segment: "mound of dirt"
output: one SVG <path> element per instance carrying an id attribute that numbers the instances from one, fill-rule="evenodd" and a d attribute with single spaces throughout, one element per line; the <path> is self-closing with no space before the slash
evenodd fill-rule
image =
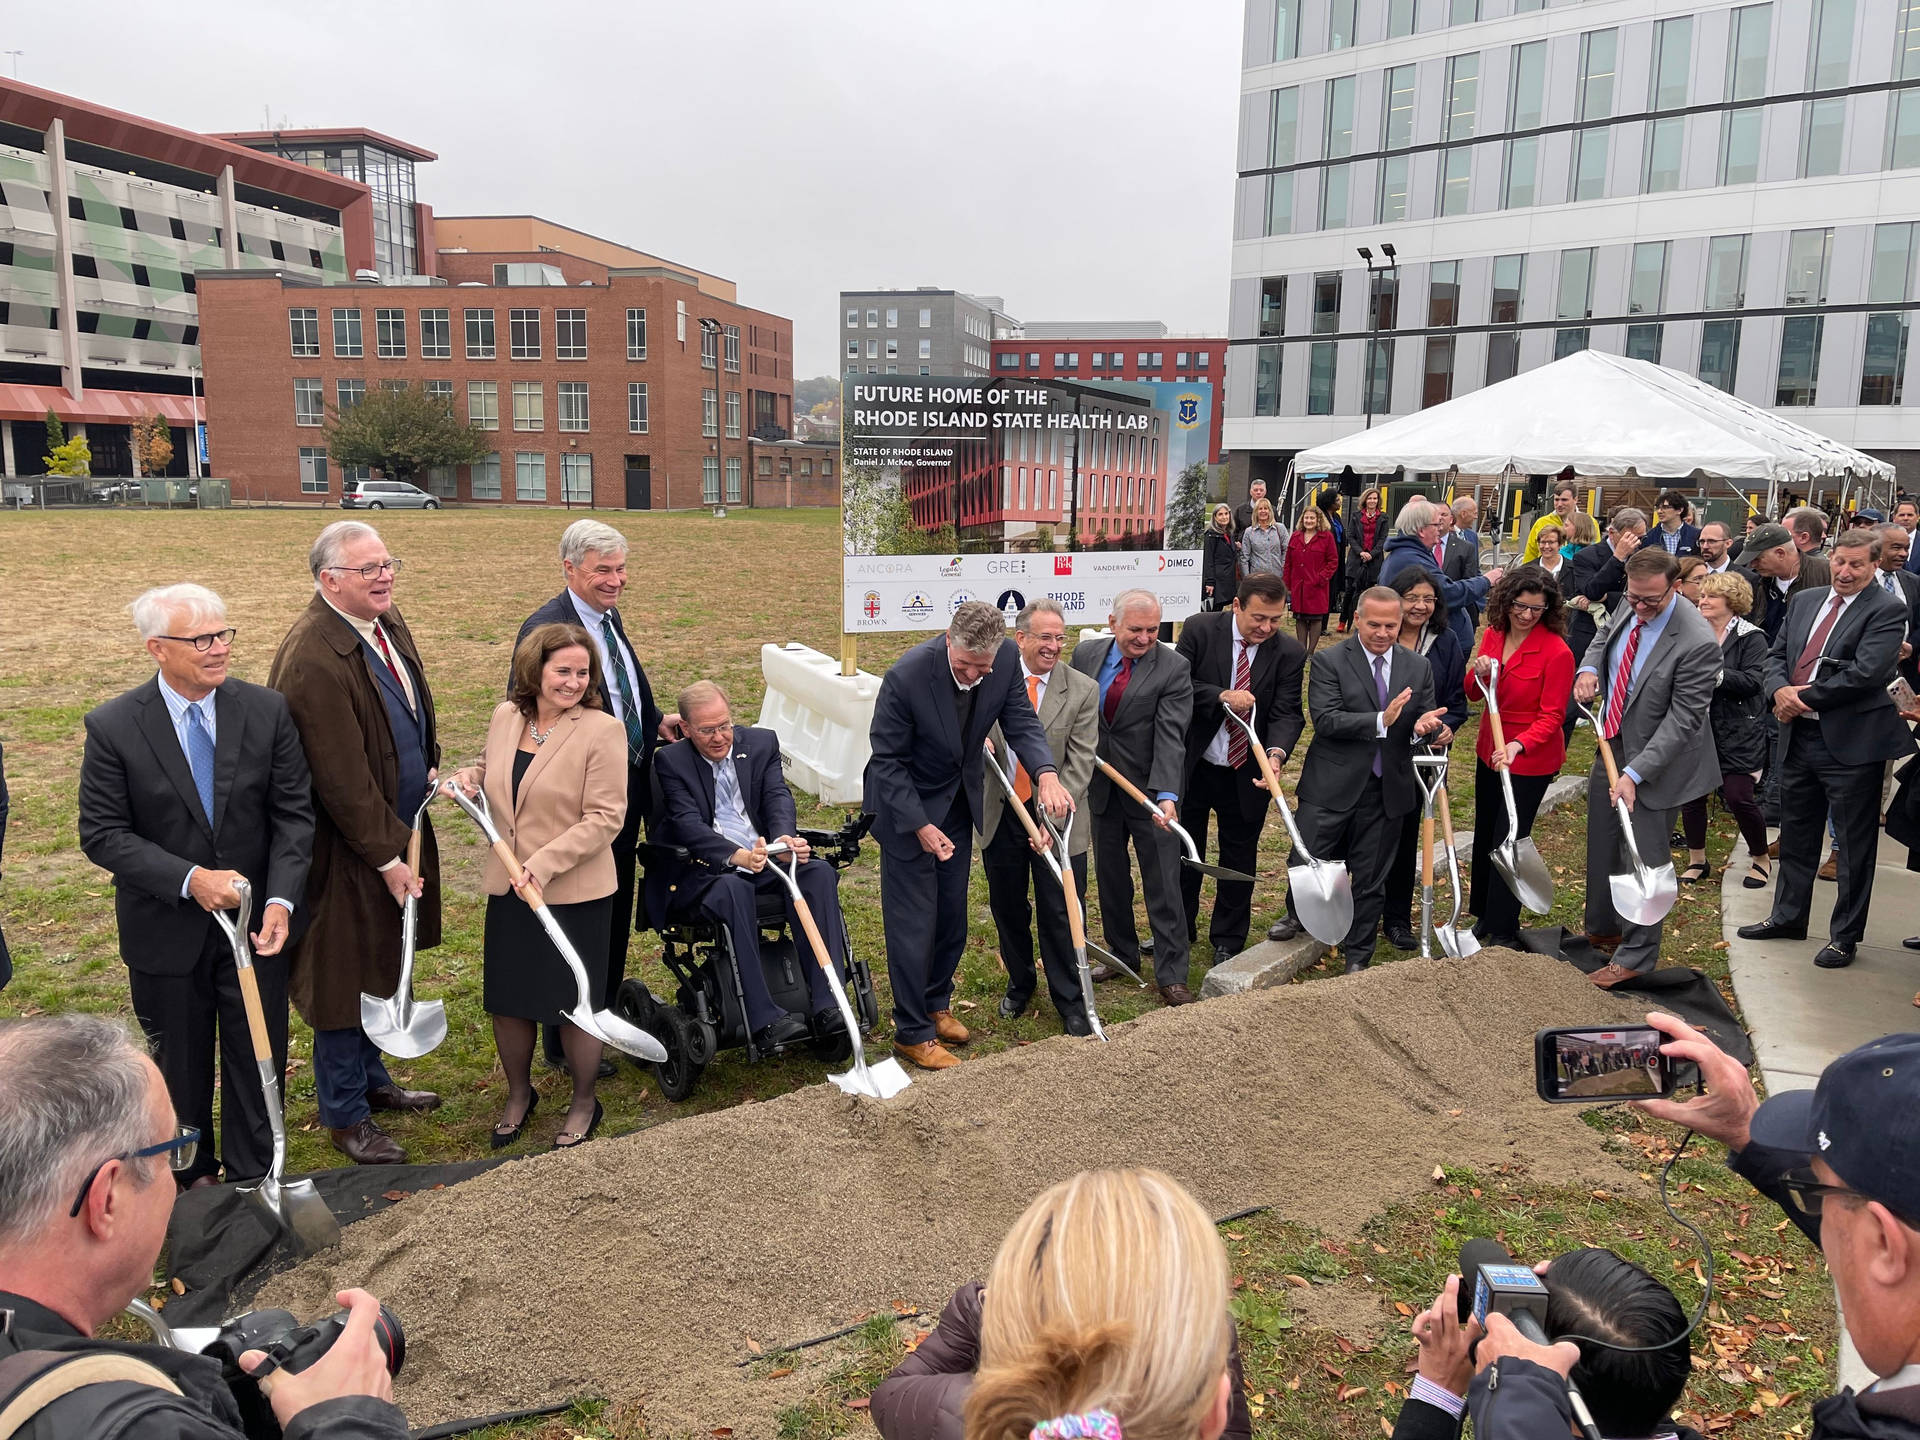
<path id="1" fill-rule="evenodd" d="M 1248 993 L 1152 1014 L 1114 1030 L 1111 1045 L 1062 1037 L 922 1077 L 890 1103 L 851 1099 L 827 1084 L 492 1170 L 447 1191 L 424 1193 L 349 1228 L 340 1246 L 275 1279 L 257 1302 L 322 1314 L 336 1288 L 360 1284 L 383 1296 L 406 1322 L 410 1349 L 398 1396 L 416 1426 L 592 1393 L 643 1405 L 661 1433 L 729 1426 L 741 1437 L 771 1435 L 779 1388 L 748 1378 L 749 1336 L 768 1349 L 831 1331 L 901 1301 L 936 1311 L 953 1286 L 985 1273 L 1005 1229 L 1040 1189 L 1081 1169 L 1150 1164 L 1179 1177 L 1215 1215 L 1265 1202 L 1287 1217 L 1346 1237 L 1385 1206 L 1431 1189 L 1434 1165 L 1518 1162 L 1540 1176 L 1632 1187 L 1575 1109 L 1544 1106 L 1532 1095 L 1531 1036 L 1540 1025 L 1619 1021 L 1639 1012 L 1562 962 L 1491 950 L 1463 962 L 1393 964 L 1354 977 Z"/>

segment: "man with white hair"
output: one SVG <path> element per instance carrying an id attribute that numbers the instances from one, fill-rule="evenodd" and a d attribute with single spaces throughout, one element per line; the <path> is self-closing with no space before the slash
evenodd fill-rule
<path id="1" fill-rule="evenodd" d="M 610 1004 L 625 976 L 627 951 L 635 917 L 636 850 L 651 807 L 651 761 L 658 744 L 680 738 L 680 717 L 661 713 L 645 669 L 632 646 L 617 607 L 628 581 L 628 541 L 617 529 L 599 520 L 583 519 L 571 523 L 562 534 L 559 551 L 565 589 L 530 615 L 520 628 L 515 645 L 538 626 L 555 623 L 576 625 L 588 632 L 597 653 L 602 681 L 598 694 L 603 708 L 622 722 L 627 734 L 629 770 L 626 818 L 613 843 L 616 880 L 605 992 Z M 563 1064 L 559 1024 L 543 1025 L 543 1055 L 552 1066 Z M 601 1076 L 609 1079 L 615 1071 L 610 1059 L 602 1059 Z"/>
<path id="2" fill-rule="evenodd" d="M 413 822 L 436 777 L 440 757 L 433 698 L 416 644 L 394 603 L 394 584 L 402 566 L 370 525 L 345 519 L 324 527 L 308 554 L 315 597 L 282 640 L 268 682 L 285 696 L 307 756 L 316 806 L 307 924 L 290 956 L 289 997 L 314 1031 L 313 1063 L 320 1118 L 337 1149 L 359 1164 L 405 1163 L 404 1149 L 373 1120 L 372 1110 L 416 1112 L 438 1108 L 438 1095 L 398 1087 L 361 1024 L 360 994 L 391 995 L 398 988 L 403 904 L 410 895 L 417 899 L 416 949 L 438 945 L 441 921 L 437 846 L 430 820 L 422 820 L 418 871 L 408 861 Z"/>
<path id="3" fill-rule="evenodd" d="M 148 590 L 129 607 L 157 674 L 89 713 L 79 784 L 79 840 L 87 857 L 114 876 L 116 919 L 135 1014 L 152 1041 L 177 1114 L 207 1138 L 181 1185 L 217 1184 L 223 1158 L 229 1181 L 256 1180 L 270 1168 L 271 1135 L 232 948 L 212 913 L 237 907 L 236 882 L 246 882 L 257 898 L 256 974 L 276 1065 L 284 1072 L 287 1046 L 287 944 L 290 920 L 303 899 L 315 831 L 308 766 L 288 705 L 278 692 L 228 676 L 234 632 L 219 595 L 198 585 L 180 584 Z M 212 1142 L 215 1044 L 220 1054 L 222 1134 L 218 1151 Z"/>

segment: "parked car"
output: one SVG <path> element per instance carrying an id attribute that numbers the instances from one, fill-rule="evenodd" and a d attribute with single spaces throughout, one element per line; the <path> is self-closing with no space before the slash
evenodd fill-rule
<path id="1" fill-rule="evenodd" d="M 406 482 L 380 479 L 346 481 L 340 504 L 345 509 L 417 508 L 428 509 L 440 508 L 440 500 L 418 487 Z"/>

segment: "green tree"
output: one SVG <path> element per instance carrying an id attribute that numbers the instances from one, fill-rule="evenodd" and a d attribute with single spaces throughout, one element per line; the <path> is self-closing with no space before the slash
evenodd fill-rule
<path id="1" fill-rule="evenodd" d="M 136 466 L 136 474 L 146 476 L 162 476 L 173 460 L 174 450 L 167 421 L 157 413 L 149 412 L 134 420 L 130 428 L 131 446 Z"/>
<path id="2" fill-rule="evenodd" d="M 1208 466 L 1203 462 L 1195 462 L 1181 472 L 1176 489 L 1168 506 L 1166 525 L 1166 543 L 1169 550 L 1195 550 L 1202 547 L 1207 522 L 1208 500 Z"/>
<path id="3" fill-rule="evenodd" d="M 86 478 L 91 475 L 91 454 L 89 442 L 84 438 L 76 438 L 51 448 L 51 453 L 42 457 L 46 474 Z"/>
<path id="4" fill-rule="evenodd" d="M 437 467 L 475 464 L 494 449 L 492 442 L 454 416 L 451 401 L 412 386 L 396 389 L 381 386 L 370 391 L 362 402 L 343 410 L 333 409 L 327 436 L 329 456 L 340 466 L 375 466 L 387 478 L 411 481 L 423 471 Z"/>
<path id="5" fill-rule="evenodd" d="M 66 443 L 66 435 L 63 423 L 50 407 L 46 412 L 45 421 L 47 432 L 47 444 L 50 450 L 58 449 Z"/>

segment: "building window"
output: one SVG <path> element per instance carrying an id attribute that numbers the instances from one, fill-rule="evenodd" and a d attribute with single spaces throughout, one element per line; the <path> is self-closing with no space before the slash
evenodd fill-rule
<path id="1" fill-rule="evenodd" d="M 510 330 L 510 357 L 515 360 L 539 360 L 542 354 L 540 312 L 538 308 L 513 308 L 509 310 Z"/>
<path id="2" fill-rule="evenodd" d="M 1298 129 L 1298 87 L 1290 87 L 1271 92 L 1268 164 L 1274 167 L 1291 164 L 1297 159 Z"/>
<path id="3" fill-rule="evenodd" d="M 1342 272 L 1318 272 L 1314 277 L 1312 317 L 1312 334 L 1335 334 L 1339 328 L 1339 313 L 1341 305 Z"/>
<path id="4" fill-rule="evenodd" d="M 1682 108 L 1687 104 L 1691 46 L 1691 16 L 1656 21 L 1648 108 L 1659 111 Z M 1649 121 L 1645 128 L 1641 184 L 1641 193 L 1657 193 L 1679 189 L 1685 118 L 1675 116 Z"/>
<path id="5" fill-rule="evenodd" d="M 1447 101 L 1443 119 L 1443 139 L 1452 142 L 1473 139 L 1475 132 L 1477 106 L 1478 52 L 1450 57 L 1447 63 Z"/>
<path id="6" fill-rule="evenodd" d="M 1290 172 L 1267 176 L 1267 207 L 1265 221 L 1265 233 L 1269 235 L 1284 235 L 1292 232 L 1292 207 L 1294 187 L 1294 177 Z"/>
<path id="7" fill-rule="evenodd" d="M 877 328 L 879 323 L 879 311 L 876 309 L 868 309 L 865 313 L 865 323 L 867 328 Z"/>
<path id="8" fill-rule="evenodd" d="M 452 412 L 453 381 L 446 379 L 428 379 L 423 382 L 424 393 L 430 397 L 446 402 L 448 413 Z"/>
<path id="9" fill-rule="evenodd" d="M 556 341 L 556 360 L 583 361 L 587 359 L 587 331 L 586 312 L 584 308 L 558 308 L 555 313 Z"/>
<path id="10" fill-rule="evenodd" d="M 1886 168 L 1905 168 L 1920 164 L 1920 91 L 1905 88 L 1889 96 L 1889 113 L 1884 162 Z M 1920 0 L 1898 0 L 1899 20 L 1893 66 L 1893 79 L 1909 79 L 1920 77 Z"/>
<path id="11" fill-rule="evenodd" d="M 497 383 L 492 381 L 468 381 L 467 386 L 469 424 L 472 428 L 491 431 L 499 429 L 499 415 Z"/>
<path id="12" fill-rule="evenodd" d="M 451 359 L 450 312 L 448 308 L 427 308 L 419 312 L 421 335 L 421 357 L 427 359 Z"/>
<path id="13" fill-rule="evenodd" d="M 1093 372 L 1103 372 L 1105 368 L 1105 352 L 1092 352 L 1090 365 Z"/>
<path id="14" fill-rule="evenodd" d="M 1562 250 L 1555 318 L 1566 319 L 1585 319 L 1590 317 L 1592 288 L 1594 248 Z"/>
<path id="15" fill-rule="evenodd" d="M 738 326 L 724 326 L 723 336 L 724 344 L 724 367 L 728 372 L 739 373 L 741 368 L 741 333 Z M 894 316 L 896 312 L 889 310 L 889 317 Z"/>
<path id="16" fill-rule="evenodd" d="M 376 313 L 376 337 L 377 357 L 385 359 L 404 359 L 407 355 L 406 324 L 405 311 L 395 308 L 377 308 Z"/>
<path id="17" fill-rule="evenodd" d="M 336 381 L 336 407 L 343 412 L 364 403 L 366 392 L 364 379 L 347 379 L 343 378 Z"/>
<path id="18" fill-rule="evenodd" d="M 1664 290 L 1668 253 L 1668 242 L 1643 242 L 1633 247 L 1628 296 L 1628 313 L 1636 315 L 1653 315 L 1664 310 Z"/>
<path id="19" fill-rule="evenodd" d="M 296 308 L 289 312 L 291 339 L 291 355 L 297 358 L 317 358 L 321 355 L 317 310 L 312 308 Z"/>
<path id="20" fill-rule="evenodd" d="M 858 359 L 860 355 L 860 343 L 858 339 L 851 338 L 846 341 L 847 359 Z"/>
<path id="21" fill-rule="evenodd" d="M 899 313 L 897 308 L 890 307 L 885 310 L 886 321 L 885 319 L 886 328 L 897 329 Z"/>
<path id="22" fill-rule="evenodd" d="M 1427 337 L 1421 408 L 1425 408 L 1448 401 L 1452 396 L 1456 340 L 1452 337 Z"/>
<path id="23" fill-rule="evenodd" d="M 1833 231 L 1829 228 L 1792 231 L 1790 235 L 1784 304 L 1791 307 L 1824 304 L 1827 299 L 1827 286 Z"/>
<path id="24" fill-rule="evenodd" d="M 741 504 L 743 490 L 742 461 L 737 457 L 728 457 L 725 462 L 725 499 L 727 504 Z"/>
<path id="25" fill-rule="evenodd" d="M 860 321 L 860 312 L 858 308 L 849 308 L 846 312 L 846 328 L 858 328 Z"/>
<path id="26" fill-rule="evenodd" d="M 628 308 L 627 313 L 627 357 L 629 361 L 643 361 L 647 359 L 647 311 L 643 308 Z M 851 322 L 856 312 L 849 312 Z"/>
<path id="27" fill-rule="evenodd" d="M 1824 324 L 1824 316 L 1797 316 L 1784 319 L 1774 404 L 1781 407 L 1796 406 L 1812 406 L 1816 404 L 1821 340 Z"/>
<path id="28" fill-rule="evenodd" d="M 1725 93 L 1729 101 L 1755 99 L 1765 95 L 1772 8 L 1771 3 L 1741 7 L 1731 11 Z M 1757 106 L 1723 112 L 1716 182 L 1723 185 L 1755 183 L 1758 173 L 1763 109 Z"/>
<path id="29" fill-rule="evenodd" d="M 1555 332 L 1554 357 L 1556 361 L 1589 348 L 1590 332 L 1586 327 L 1561 329 Z"/>
<path id="30" fill-rule="evenodd" d="M 453 466 L 436 466 L 428 468 L 425 472 L 425 487 L 429 493 L 441 498 L 456 499 L 458 492 L 456 472 Z"/>
<path id="31" fill-rule="evenodd" d="M 1368 394 L 1364 403 L 1370 414 L 1387 414 L 1391 408 L 1391 380 L 1395 341 L 1388 337 L 1373 338 L 1364 353 L 1368 356 L 1369 369 L 1367 383 Z"/>
<path id="32" fill-rule="evenodd" d="M 1749 237 L 1744 235 L 1714 236 L 1709 243 L 1706 284 L 1703 308 L 1709 310 L 1741 309 L 1744 304 L 1744 276 Z"/>
<path id="33" fill-rule="evenodd" d="M 495 453 L 484 456 L 469 467 L 469 483 L 471 497 L 475 500 L 501 500 L 502 472 L 501 456 Z"/>
<path id="34" fill-rule="evenodd" d="M 593 500 L 592 457 L 588 454 L 567 453 L 561 456 L 562 501 L 568 504 L 591 504 Z"/>
<path id="35" fill-rule="evenodd" d="M 363 344 L 361 312 L 358 308 L 341 309 L 337 308 L 332 311 L 335 358 L 359 358 L 363 356 Z"/>
<path id="36" fill-rule="evenodd" d="M 1840 174 L 1843 160 L 1844 134 L 1847 104 L 1845 98 L 1831 98 L 1803 103 L 1799 174 L 1802 178 Z"/>
<path id="37" fill-rule="evenodd" d="M 706 369 L 718 369 L 719 335 L 717 330 L 703 325 L 700 331 L 700 366 Z M 869 357 L 876 355 L 877 340 L 869 339 L 867 343 Z M 869 311 L 869 326 L 873 325 L 875 312 Z"/>
<path id="38" fill-rule="evenodd" d="M 720 463 L 717 457 L 708 456 L 702 458 L 702 503 L 707 506 L 717 506 L 720 502 Z"/>
<path id="39" fill-rule="evenodd" d="M 648 386 L 644 383 L 629 383 L 629 433 L 643 434 L 648 432 L 649 425 L 648 404 Z"/>
<path id="40" fill-rule="evenodd" d="M 1904 371 L 1907 357 L 1909 318 L 1905 311 L 1870 315 L 1868 319 L 1860 396 L 1860 405 L 1900 405 L 1902 401 Z"/>
<path id="41" fill-rule="evenodd" d="M 302 426 L 319 426 L 324 424 L 324 392 L 322 379 L 317 378 L 295 378 L 293 382 L 296 424 Z"/>
<path id="42" fill-rule="evenodd" d="M 409 387 L 409 381 L 403 378 L 381 379 L 379 385 L 382 392 L 391 394 L 405 392 Z"/>
<path id="43" fill-rule="evenodd" d="M 1429 296 L 1427 326 L 1432 327 L 1451 327 L 1459 324 L 1460 262 L 1434 262 L 1429 268 Z"/>
<path id="44" fill-rule="evenodd" d="M 1348 223 L 1348 210 L 1350 166 L 1342 164 L 1325 167 L 1320 173 L 1321 188 L 1319 229 L 1343 229 Z"/>
<path id="45" fill-rule="evenodd" d="M 1285 331 L 1286 276 L 1263 278 L 1261 287 L 1257 325 L 1257 334 L 1262 337 L 1283 335 Z M 1176 354 L 1176 365 L 1183 370 L 1189 366 L 1186 351 Z"/>
<path id="46" fill-rule="evenodd" d="M 1685 121 L 1680 116 L 1649 121 L 1645 128 L 1641 185 L 1642 193 L 1651 194 L 1680 189 L 1682 151 Z"/>
<path id="47" fill-rule="evenodd" d="M 1354 40 L 1355 0 L 1330 0 L 1327 50 L 1336 50 L 1352 47 Z"/>
<path id="48" fill-rule="evenodd" d="M 1412 144 L 1415 88 L 1415 66 L 1402 64 L 1386 71 L 1383 124 L 1383 147 L 1389 150 L 1404 148 Z"/>
<path id="49" fill-rule="evenodd" d="M 1413 34 L 1415 22 L 1415 0 L 1388 0 L 1388 38 L 1400 38 Z"/>
<path id="50" fill-rule="evenodd" d="M 1295 58 L 1298 52 L 1298 37 L 1301 0 L 1275 0 L 1272 60 L 1283 61 Z"/>
<path id="51" fill-rule="evenodd" d="M 926 329 L 931 328 L 932 322 L 932 311 L 930 307 L 921 307 L 919 311 L 919 328 Z"/>
<path id="52" fill-rule="evenodd" d="M 589 430 L 589 402 L 588 385 L 583 382 L 561 382 L 557 384 L 558 429 L 562 432 L 585 432 Z"/>
<path id="53" fill-rule="evenodd" d="M 464 312 L 466 358 L 471 359 L 496 359 L 495 321 L 493 308 L 474 309 L 469 307 Z"/>
<path id="54" fill-rule="evenodd" d="M 547 498 L 546 475 L 546 457 L 544 453 L 517 452 L 515 456 L 516 501 L 544 502 Z"/>
<path id="55" fill-rule="evenodd" d="M 1449 25 L 1472 23 L 1479 19 L 1479 0 L 1449 0 Z"/>
<path id="56" fill-rule="evenodd" d="M 515 381 L 512 385 L 513 429 L 519 433 L 544 430 L 544 387 L 541 381 Z"/>
<path id="57" fill-rule="evenodd" d="M 1578 118 L 1584 121 L 1606 118 L 1612 114 L 1617 42 L 1617 30 L 1589 31 L 1581 37 L 1578 96 Z M 1572 200 L 1599 199 L 1605 195 L 1609 126 L 1582 129 L 1575 135 Z"/>
<path id="58" fill-rule="evenodd" d="M 1326 83 L 1322 157 L 1332 160 L 1347 157 L 1352 153 L 1353 139 L 1355 76 L 1348 76 L 1330 80 Z"/>
<path id="59" fill-rule="evenodd" d="M 1334 413 L 1334 390 L 1336 374 L 1336 342 L 1324 341 L 1311 344 L 1309 360 L 1308 415 L 1330 415 Z"/>
<path id="60" fill-rule="evenodd" d="M 885 341 L 885 357 L 889 359 L 897 359 L 899 355 L 899 344 L 897 340 L 889 339 Z"/>
<path id="61" fill-rule="evenodd" d="M 931 357 L 931 340 L 922 338 L 918 342 L 917 358 L 928 361 Z"/>
<path id="62" fill-rule="evenodd" d="M 1205 370 L 1209 368 L 1209 361 L 1210 357 L 1208 352 L 1203 351 L 1196 353 L 1195 359 L 1197 368 L 1201 370 Z"/>
<path id="63" fill-rule="evenodd" d="M 725 430 L 726 438 L 737 439 L 741 438 L 741 394 L 736 391 L 728 391 L 725 397 Z"/>
<path id="64" fill-rule="evenodd" d="M 702 436 L 708 438 L 718 438 L 718 391 L 709 388 L 702 391 Z"/>
<path id="65" fill-rule="evenodd" d="M 330 490 L 327 459 L 328 452 L 324 447 L 299 447 L 299 465 L 300 489 L 302 494 L 327 494 Z"/>
<path id="66" fill-rule="evenodd" d="M 1377 225 L 1405 221 L 1407 214 L 1409 157 L 1405 155 L 1385 156 L 1379 163 L 1375 218 Z"/>
<path id="67" fill-rule="evenodd" d="M 1279 415 L 1282 345 L 1266 344 L 1255 347 L 1255 415 L 1261 417 Z"/>
<path id="68" fill-rule="evenodd" d="M 1519 332 L 1497 332 L 1489 335 L 1486 374 L 1486 383 L 1490 385 L 1517 375 L 1519 339 Z"/>
<path id="69" fill-rule="evenodd" d="M 1445 150 L 1441 168 L 1439 212 L 1443 215 L 1457 215 L 1469 213 L 1470 205 L 1470 193 L 1472 150 L 1470 146 Z"/>
<path id="70" fill-rule="evenodd" d="M 1659 364 L 1663 340 L 1663 326 L 1658 324 L 1629 325 L 1626 335 L 1626 357 Z"/>

